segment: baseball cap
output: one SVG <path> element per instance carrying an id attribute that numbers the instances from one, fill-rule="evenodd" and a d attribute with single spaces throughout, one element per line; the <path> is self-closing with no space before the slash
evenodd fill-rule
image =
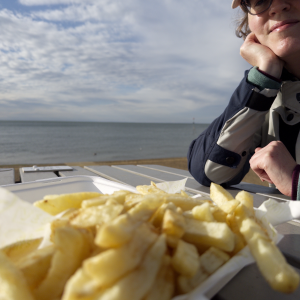
<path id="1" fill-rule="evenodd" d="M 240 5 L 241 1 L 242 0 L 233 0 L 232 3 L 232 5 L 231 5 L 233 9 L 234 9 Z"/>

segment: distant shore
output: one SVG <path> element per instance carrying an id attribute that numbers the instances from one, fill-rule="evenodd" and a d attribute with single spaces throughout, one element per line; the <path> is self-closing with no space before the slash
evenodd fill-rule
<path id="1" fill-rule="evenodd" d="M 80 167 L 96 165 L 135 165 L 148 164 L 165 166 L 184 170 L 188 170 L 187 162 L 187 158 L 183 157 L 177 158 L 165 158 L 151 159 L 129 160 L 114 161 L 88 162 L 75 162 L 67 163 L 45 164 L 37 164 L 40 166 L 52 166 L 57 165 L 80 166 Z M 248 174 L 244 177 L 245 178 L 241 181 L 261 185 L 268 186 L 268 183 L 261 182 L 257 175 L 251 170 L 250 170 Z M 15 177 L 16 181 L 20 181 L 19 168 L 24 167 L 29 167 L 33 164 L 16 164 L 14 165 L 1 165 L 1 168 L 14 168 L 15 172 Z"/>

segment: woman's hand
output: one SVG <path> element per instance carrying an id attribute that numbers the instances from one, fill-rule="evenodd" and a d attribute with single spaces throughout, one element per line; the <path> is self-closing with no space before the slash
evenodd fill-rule
<path id="1" fill-rule="evenodd" d="M 274 77 L 279 79 L 281 75 L 284 63 L 281 59 L 277 57 L 271 49 L 261 44 L 256 37 L 254 33 L 250 33 L 247 37 L 240 49 L 240 53 L 243 58 L 249 63 L 253 66 L 257 66 L 260 70 Z"/>
<path id="2" fill-rule="evenodd" d="M 273 141 L 263 148 L 256 148 L 255 153 L 250 160 L 250 166 L 253 170 L 260 178 L 263 181 L 267 181 L 274 184 L 278 189 L 282 193 L 287 196 L 291 196 L 292 186 L 292 176 L 294 168 L 297 164 L 287 149 L 282 142 L 278 141 Z"/>

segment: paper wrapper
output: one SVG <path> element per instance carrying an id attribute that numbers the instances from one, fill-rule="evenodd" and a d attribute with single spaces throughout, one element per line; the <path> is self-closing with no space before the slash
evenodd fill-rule
<path id="1" fill-rule="evenodd" d="M 53 220 L 53 216 L 52 216 L 38 208 L 35 207 L 31 204 L 20 199 L 12 193 L 0 187 L 0 249 L 14 242 L 19 241 L 36 238 L 43 237 L 48 224 Z"/>
<path id="2" fill-rule="evenodd" d="M 185 186 L 187 179 L 186 177 L 185 179 L 177 181 L 166 182 L 158 183 L 156 185 L 158 188 L 168 193 L 173 194 L 180 193 L 180 192 L 185 190 Z"/>
<path id="3" fill-rule="evenodd" d="M 272 199 L 270 199 L 262 203 L 262 204 L 258 209 L 256 215 L 259 218 L 265 217 L 273 226 L 278 225 L 282 223 L 284 223 L 294 219 L 299 219 L 300 217 L 300 201 L 289 201 L 281 203 L 278 202 Z"/>
<path id="4" fill-rule="evenodd" d="M 21 200 L 12 193 L 0 187 L 0 248 L 15 242 L 27 239 L 31 239 L 40 237 L 44 237 L 43 245 L 49 244 L 49 223 L 55 218 L 35 207 L 31 204 Z M 244 267 L 254 262 L 253 258 L 248 247 L 245 247 L 197 288 L 192 292 L 188 294 L 175 297 L 173 300 L 206 300 L 214 295 Z M 270 237 L 278 243 L 282 236 L 278 234 L 272 225 L 276 225 L 300 217 L 300 202 L 291 202 L 279 203 L 274 200 L 270 199 L 260 206 L 256 211 L 256 216 L 264 225 L 267 229 Z M 184 190 L 186 179 L 173 182 L 165 182 L 157 184 L 158 187 L 169 193 L 178 193 L 182 190 Z M 106 190 L 107 194 L 110 191 Z"/>

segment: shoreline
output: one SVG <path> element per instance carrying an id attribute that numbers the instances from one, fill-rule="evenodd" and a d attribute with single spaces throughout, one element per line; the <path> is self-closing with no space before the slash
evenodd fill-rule
<path id="1" fill-rule="evenodd" d="M 83 166 L 102 165 L 137 165 L 142 164 L 155 165 L 159 165 L 174 168 L 185 170 L 188 170 L 187 157 L 178 157 L 176 158 L 168 158 L 146 159 L 131 160 L 109 161 L 83 162 L 76 162 L 48 164 L 36 164 L 39 166 L 56 166 L 61 165 L 76 166 L 85 167 Z M 267 182 L 261 182 L 257 175 L 250 169 L 250 170 L 243 179 L 242 181 L 245 182 L 265 186 L 269 187 Z M 13 168 L 15 172 L 15 180 L 18 181 L 20 180 L 19 168 L 24 167 L 30 167 L 34 164 L 15 164 L 11 165 L 1 165 L 1 168 Z"/>

